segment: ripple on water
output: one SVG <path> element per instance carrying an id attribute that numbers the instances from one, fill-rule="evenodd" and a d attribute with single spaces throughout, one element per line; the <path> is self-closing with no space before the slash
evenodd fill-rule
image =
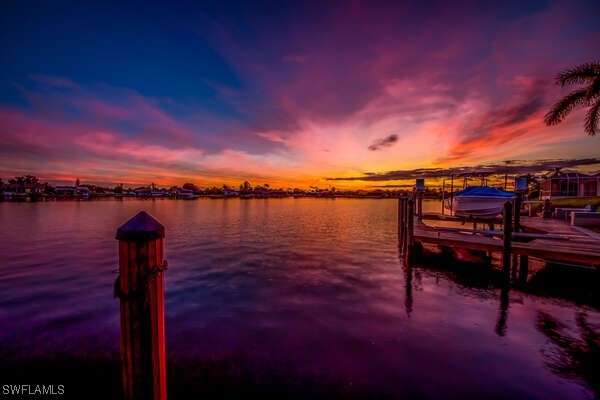
<path id="1" fill-rule="evenodd" d="M 457 273 L 427 268 L 408 270 L 401 264 L 396 242 L 396 202 L 392 200 L 312 199 L 275 199 L 251 201 L 230 200 L 193 201 L 53 202 L 28 204 L 0 203 L 0 254 L 6 255 L 0 269 L 0 342 L 2 349 L 22 357 L 51 354 L 78 357 L 117 357 L 119 344 L 118 302 L 111 297 L 118 259 L 114 229 L 143 208 L 167 226 L 166 257 L 170 263 L 166 278 L 166 326 L 169 359 L 182 365 L 200 366 L 210 362 L 229 362 L 255 374 L 263 369 L 283 371 L 283 382 L 308 377 L 311 382 L 326 380 L 348 388 L 349 382 L 369 393 L 386 393 L 396 397 L 408 394 L 432 398 L 463 397 L 586 398 L 594 395 L 576 375 L 557 374 L 546 354 L 564 351 L 550 341 L 539 315 L 550 315 L 564 326 L 563 333 L 582 339 L 575 312 L 584 312 L 590 328 L 600 330 L 600 315 L 593 309 L 577 307 L 569 301 L 554 301 L 512 291 L 503 303 L 501 291 L 492 283 L 461 280 Z M 426 205 L 437 211 L 440 204 Z"/>

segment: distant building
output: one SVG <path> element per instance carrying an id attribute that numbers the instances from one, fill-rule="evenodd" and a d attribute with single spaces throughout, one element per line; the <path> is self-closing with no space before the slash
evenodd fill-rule
<path id="1" fill-rule="evenodd" d="M 75 186 L 56 186 L 55 189 L 55 194 L 58 196 L 72 197 L 75 196 L 75 192 L 76 190 Z"/>
<path id="2" fill-rule="evenodd" d="M 3 191 L 6 192 L 18 194 L 41 194 L 46 190 L 47 184 L 33 183 L 32 184 L 28 183 L 17 183 L 13 184 L 4 184 L 2 188 Z"/>
<path id="3" fill-rule="evenodd" d="M 182 188 L 176 188 L 175 191 L 175 196 L 179 198 L 187 199 L 191 199 L 194 198 L 194 194 L 193 190 Z"/>
<path id="4" fill-rule="evenodd" d="M 229 188 L 223 188 L 223 195 L 227 197 L 234 197 L 239 195 L 239 191 L 234 190 Z"/>
<path id="5" fill-rule="evenodd" d="M 600 173 L 589 175 L 576 172 L 556 172 L 541 182 L 540 189 L 540 199 L 544 200 L 546 199 L 575 197 L 587 197 L 600 196 Z"/>
<path id="6" fill-rule="evenodd" d="M 151 195 L 151 189 L 146 187 L 142 187 L 134 189 L 135 195 L 138 197 L 150 197 Z"/>
<path id="7" fill-rule="evenodd" d="M 89 187 L 83 186 L 76 186 L 75 188 L 75 192 L 76 196 L 80 196 L 85 198 L 89 197 L 90 193 L 90 191 Z"/>
<path id="8" fill-rule="evenodd" d="M 90 193 L 90 189 L 86 186 L 55 186 L 55 193 L 57 196 L 70 197 L 81 197 L 85 198 L 89 197 Z"/>

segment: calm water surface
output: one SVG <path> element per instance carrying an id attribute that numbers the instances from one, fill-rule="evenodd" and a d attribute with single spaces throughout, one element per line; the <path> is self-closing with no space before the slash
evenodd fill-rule
<path id="1" fill-rule="evenodd" d="M 600 316 L 597 310 L 579 307 L 567 301 L 527 295 L 514 290 L 507 293 L 492 287 L 474 288 L 457 282 L 452 275 L 428 268 L 406 268 L 399 257 L 395 221 L 396 202 L 392 200 L 314 199 L 291 199 L 243 200 L 234 199 L 185 201 L 148 200 L 24 203 L 0 203 L 0 276 L 0 344 L 8 363 L 22 359 L 62 357 L 119 359 L 119 306 L 111 296 L 118 259 L 115 228 L 142 209 L 148 211 L 166 226 L 166 325 L 168 358 L 173 365 L 191 366 L 188 379 L 193 380 L 193 366 L 230 359 L 249 375 L 268 370 L 288 382 L 332 383 L 338 390 L 399 398 L 406 396 L 428 398 L 476 398 L 587 399 L 595 394 L 583 379 L 560 368 L 565 358 L 564 350 L 542 326 L 582 344 L 585 340 L 581 320 L 598 333 Z"/>

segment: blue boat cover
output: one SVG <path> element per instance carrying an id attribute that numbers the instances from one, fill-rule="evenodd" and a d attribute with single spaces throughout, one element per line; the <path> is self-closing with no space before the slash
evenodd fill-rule
<path id="1" fill-rule="evenodd" d="M 511 198 L 515 197 L 515 194 L 506 192 L 492 187 L 484 186 L 470 186 L 463 190 L 455 193 L 454 194 L 455 197 L 464 196 L 471 196 L 494 197 Z"/>

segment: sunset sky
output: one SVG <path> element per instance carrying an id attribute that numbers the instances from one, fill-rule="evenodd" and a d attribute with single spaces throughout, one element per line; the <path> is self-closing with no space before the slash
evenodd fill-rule
<path id="1" fill-rule="evenodd" d="M 269 182 L 272 186 L 328 186 L 325 177 L 342 177 L 401 169 L 469 165 L 513 159 L 600 157 L 600 138 L 584 134 L 582 112 L 575 112 L 561 126 L 546 128 L 542 118 L 554 101 L 569 91 L 553 84 L 553 76 L 562 69 L 600 58 L 600 1 L 566 1 L 466 2 L 443 1 L 389 2 L 318 1 L 228 2 L 164 2 L 107 2 L 3 1 L 0 22 L 0 178 L 30 173 L 52 182 L 79 180 L 92 183 L 141 183 L 210 185 Z M 369 186 L 361 181 L 336 181 L 336 186 Z"/>

